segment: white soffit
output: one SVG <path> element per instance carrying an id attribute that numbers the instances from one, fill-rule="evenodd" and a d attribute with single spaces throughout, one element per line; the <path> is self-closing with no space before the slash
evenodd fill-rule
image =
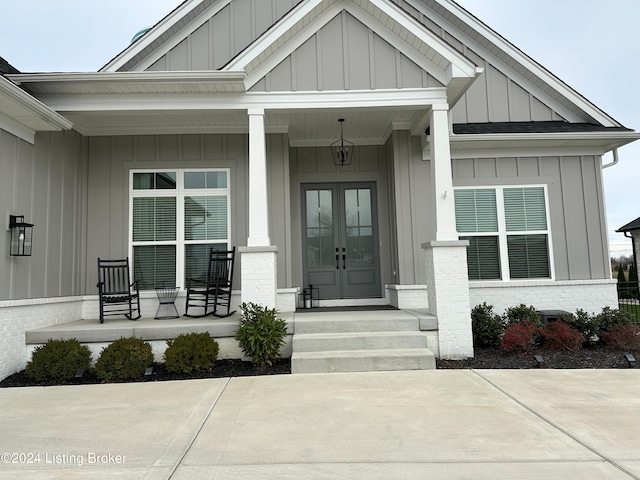
<path id="1" fill-rule="evenodd" d="M 0 112 L 2 112 L 0 127 L 28 141 L 33 144 L 33 134 L 38 131 L 53 131 L 68 130 L 72 128 L 73 124 L 63 117 L 36 99 L 2 76 L 0 76 Z"/>

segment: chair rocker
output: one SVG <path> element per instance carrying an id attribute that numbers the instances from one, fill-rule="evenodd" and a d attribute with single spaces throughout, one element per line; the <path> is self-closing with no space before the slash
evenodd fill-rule
<path id="1" fill-rule="evenodd" d="M 117 260 L 105 260 L 98 258 L 98 277 L 99 281 L 97 287 L 99 291 L 100 323 L 104 323 L 104 316 L 124 315 L 128 320 L 138 320 L 141 316 L 139 298 L 138 281 L 130 282 L 130 277 L 129 262 L 128 258 Z"/>
<path id="2" fill-rule="evenodd" d="M 206 280 L 191 278 L 187 279 L 186 289 L 187 293 L 186 302 L 185 316 L 196 318 L 212 315 L 222 318 L 232 315 L 235 311 L 230 311 L 232 286 L 235 258 L 235 247 L 229 251 L 218 251 L 210 248 L 209 260 Z M 188 312 L 190 308 L 203 308 L 203 313 L 199 315 Z M 218 313 L 219 307 L 226 307 L 226 313 Z"/>

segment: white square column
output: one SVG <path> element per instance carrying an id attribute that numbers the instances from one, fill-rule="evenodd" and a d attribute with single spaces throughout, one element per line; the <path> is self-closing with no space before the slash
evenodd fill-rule
<path id="1" fill-rule="evenodd" d="M 460 241 L 456 228 L 448 114 L 448 105 L 432 105 L 430 131 L 430 164 L 431 172 L 432 210 L 435 223 L 435 240 L 421 245 L 426 253 L 426 268 L 428 303 L 429 312 L 438 319 L 439 356 L 446 359 L 473 357 L 473 340 L 471 324 L 468 274 L 466 252 L 468 241 Z"/>
<path id="2" fill-rule="evenodd" d="M 250 109 L 248 112 L 249 118 L 249 233 L 247 246 L 270 246 L 269 232 L 268 199 L 267 186 L 266 143 L 264 121 L 264 109 Z"/>
<path id="3" fill-rule="evenodd" d="M 248 113 L 249 117 L 249 200 L 248 205 L 249 231 L 247 246 L 238 248 L 241 258 L 241 302 L 246 303 L 252 302 L 268 308 L 275 308 L 277 291 L 277 247 L 270 245 L 269 228 L 269 212 L 268 207 L 266 143 L 264 121 L 264 109 L 250 109 Z"/>
<path id="4" fill-rule="evenodd" d="M 456 230 L 454 197 L 452 175 L 449 132 L 448 105 L 432 105 L 430 122 L 431 190 L 433 192 L 432 205 L 435 220 L 436 234 L 435 240 L 439 241 L 458 240 L 458 235 Z"/>

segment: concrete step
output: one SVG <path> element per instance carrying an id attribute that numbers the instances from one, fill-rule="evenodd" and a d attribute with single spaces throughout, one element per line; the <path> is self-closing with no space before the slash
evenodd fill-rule
<path id="1" fill-rule="evenodd" d="M 434 353 L 427 349 L 412 349 L 366 350 L 332 351 L 326 352 L 294 352 L 291 361 L 292 374 L 317 373 L 352 372 L 414 370 L 436 369 Z"/>
<path id="2" fill-rule="evenodd" d="M 296 334 L 293 338 L 293 351 L 298 352 L 364 350 L 398 349 L 427 348 L 427 336 L 424 332 L 412 331 L 406 331 L 392 332 L 359 332 L 337 333 L 307 334 Z"/>
<path id="3" fill-rule="evenodd" d="M 382 332 L 405 331 L 420 331 L 420 319 L 415 315 L 399 310 L 387 311 L 349 312 L 331 312 L 295 314 L 295 334 L 351 333 L 356 332 Z"/>

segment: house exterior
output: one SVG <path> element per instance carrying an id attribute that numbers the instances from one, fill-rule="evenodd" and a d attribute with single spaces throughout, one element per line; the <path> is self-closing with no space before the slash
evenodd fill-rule
<path id="1" fill-rule="evenodd" d="M 633 261 L 635 265 L 637 272 L 639 263 L 638 258 L 638 253 L 640 250 L 640 217 L 639 217 L 616 230 L 619 233 L 623 233 L 626 237 L 631 239 L 632 243 Z"/>
<path id="2" fill-rule="evenodd" d="M 0 320 L 5 332 L 1 374 L 7 375 L 26 360 L 20 336 L 25 329 L 83 318 L 97 318 L 96 258 L 129 257 L 143 289 L 143 309 L 155 309 L 155 285 L 185 286 L 185 278 L 202 270 L 202 258 L 208 247 L 238 246 L 239 256 L 234 285 L 235 302 L 252 301 L 287 312 L 296 310 L 301 289 L 313 284 L 320 305 L 391 304 L 400 308 L 424 310 L 437 317 L 438 355 L 447 358 L 473 356 L 469 308 L 486 301 L 500 310 L 524 302 L 540 309 L 595 310 L 617 303 L 615 281 L 611 279 L 601 169 L 603 155 L 639 138 L 637 132 L 627 129 L 451 0 L 187 0 L 97 73 L 6 73 L 0 80 L 0 205 L 7 215 L 22 215 L 35 226 L 32 257 L 0 256 Z M 351 162 L 335 165 L 330 145 L 341 138 L 356 144 Z M 8 252 L 9 235 L 0 236 L 0 250 Z"/>

